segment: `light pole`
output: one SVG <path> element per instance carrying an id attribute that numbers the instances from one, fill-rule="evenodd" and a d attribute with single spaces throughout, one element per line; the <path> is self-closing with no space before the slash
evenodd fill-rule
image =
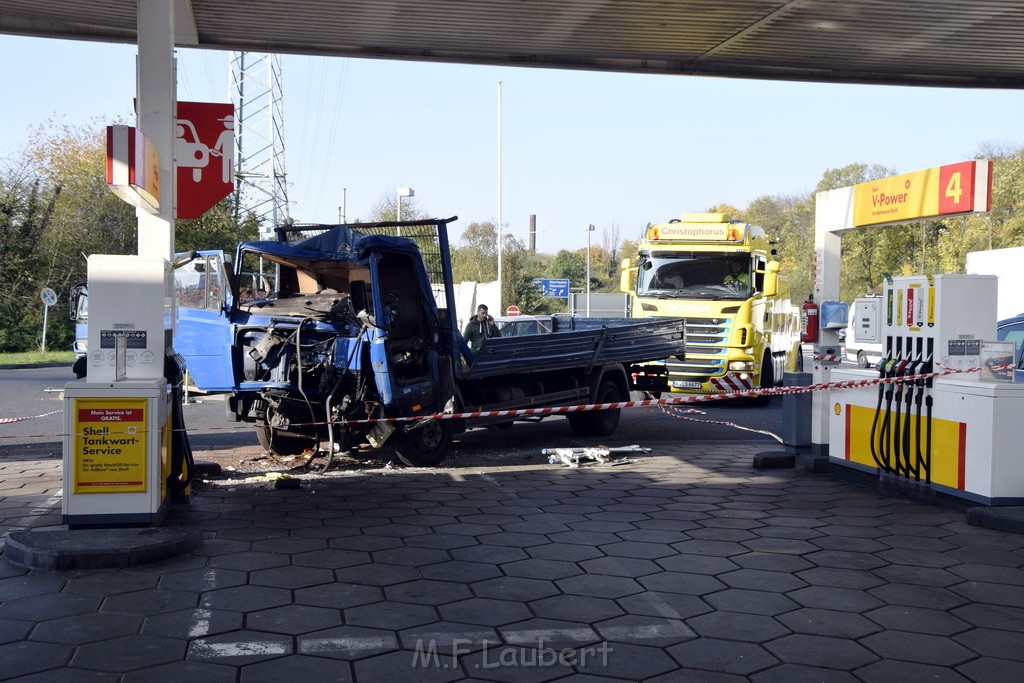
<path id="1" fill-rule="evenodd" d="M 590 303 L 591 277 L 591 235 L 595 228 L 594 224 L 588 224 L 584 227 L 587 232 L 587 253 L 586 292 L 586 306 L 587 318 L 589 318 L 591 313 Z"/>
<path id="2" fill-rule="evenodd" d="M 498 93 L 497 170 L 497 179 L 498 183 L 497 192 L 498 196 L 497 239 L 497 264 L 498 296 L 497 309 L 503 312 L 502 303 L 503 294 L 502 289 L 502 244 L 503 240 L 502 209 L 502 81 L 497 81 Z"/>
<path id="3" fill-rule="evenodd" d="M 413 189 L 409 187 L 396 187 L 397 197 L 397 222 L 401 222 L 402 202 L 402 197 L 412 197 L 416 195 Z M 399 225 L 397 234 L 401 237 L 401 228 Z"/>

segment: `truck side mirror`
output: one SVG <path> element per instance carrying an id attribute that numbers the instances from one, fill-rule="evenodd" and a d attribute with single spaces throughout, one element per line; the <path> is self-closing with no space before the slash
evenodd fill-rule
<path id="1" fill-rule="evenodd" d="M 764 276 L 763 295 L 767 297 L 775 296 L 778 292 L 778 273 L 772 271 L 770 267 Z"/>

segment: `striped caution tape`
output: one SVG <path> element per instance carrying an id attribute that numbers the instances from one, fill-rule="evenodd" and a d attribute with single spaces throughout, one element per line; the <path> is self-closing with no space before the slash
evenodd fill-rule
<path id="1" fill-rule="evenodd" d="M 694 414 L 707 415 L 706 412 L 694 408 L 690 408 L 684 411 L 674 406 L 666 405 L 661 405 L 660 408 L 662 412 L 671 417 L 682 420 L 701 424 L 710 424 L 730 427 L 749 432 L 769 436 L 781 444 L 785 441 L 779 436 L 770 431 L 751 428 L 729 421 L 695 418 L 690 416 Z"/>
<path id="2" fill-rule="evenodd" d="M 0 418 L 0 424 L 7 424 L 25 421 L 40 418 L 51 416 L 63 412 L 62 410 L 58 410 L 34 416 L 5 418 Z"/>
<path id="3" fill-rule="evenodd" d="M 956 374 L 979 372 L 979 368 L 951 369 L 913 375 L 827 382 L 808 385 L 764 388 L 709 394 L 692 395 L 605 403 L 506 410 L 478 411 L 455 413 L 440 413 L 425 415 L 345 420 L 333 421 L 334 426 L 372 424 L 381 422 L 400 423 L 443 420 L 491 418 L 513 418 L 531 416 L 543 416 L 602 410 L 609 410 L 653 406 L 671 406 L 743 398 L 755 398 L 761 396 L 794 395 L 832 389 L 862 388 L 886 384 L 904 384 Z M 326 422 L 291 422 L 290 427 L 308 427 L 326 425 Z M 47 436 L 67 436 L 62 433 Z M 16 420 L 33 418 L 14 418 Z"/>

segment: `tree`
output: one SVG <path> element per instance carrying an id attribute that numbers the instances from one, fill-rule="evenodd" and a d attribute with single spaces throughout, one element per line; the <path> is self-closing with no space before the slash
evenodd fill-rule
<path id="1" fill-rule="evenodd" d="M 197 249 L 217 249 L 233 254 L 239 242 L 254 240 L 259 237 L 259 219 L 251 212 L 238 223 L 235 219 L 236 194 L 233 194 L 219 202 L 199 218 L 186 220 L 177 220 L 175 226 L 175 251 L 182 252 Z"/>
<path id="2" fill-rule="evenodd" d="M 465 229 L 459 241 L 459 245 L 452 250 L 454 281 L 491 282 L 497 279 L 497 230 L 493 222 L 473 222 Z"/>
<path id="3" fill-rule="evenodd" d="M 570 287 L 585 288 L 586 284 L 586 259 L 584 253 L 578 251 L 560 250 L 555 256 L 549 267 L 549 273 L 552 278 L 569 279 Z"/>

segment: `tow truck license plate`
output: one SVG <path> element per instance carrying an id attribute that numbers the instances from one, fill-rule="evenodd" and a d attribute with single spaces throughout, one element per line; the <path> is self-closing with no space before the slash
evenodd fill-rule
<path id="1" fill-rule="evenodd" d="M 701 386 L 701 382 L 693 381 L 672 381 L 672 387 L 680 389 L 700 389 L 702 385 Z"/>

